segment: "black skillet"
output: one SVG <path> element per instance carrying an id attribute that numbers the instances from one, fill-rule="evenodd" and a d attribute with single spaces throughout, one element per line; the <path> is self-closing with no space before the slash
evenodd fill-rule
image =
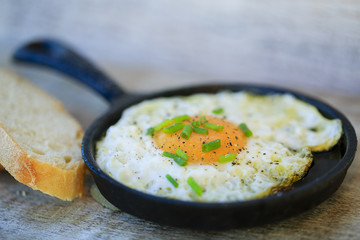
<path id="1" fill-rule="evenodd" d="M 127 93 L 122 90 L 92 64 L 60 42 L 46 39 L 29 43 L 19 48 L 14 55 L 14 59 L 19 61 L 35 63 L 47 66 L 65 73 L 86 84 L 99 93 L 111 104 L 110 110 L 94 122 L 85 133 L 82 145 L 82 151 L 83 157 L 100 191 L 107 200 L 123 211 L 144 219 L 167 225 L 197 229 L 223 229 L 254 226 L 288 217 L 312 208 L 329 197 L 338 189 L 344 178 L 348 169 L 354 158 L 357 145 L 357 138 L 353 127 L 344 115 L 330 106 L 320 101 L 289 90 L 248 84 L 236 84 L 228 85 L 224 84 L 196 86 L 146 95 Z M 175 200 L 149 195 L 128 187 L 114 180 L 100 169 L 96 162 L 95 155 L 95 143 L 103 137 L 107 129 L 118 121 L 122 114 L 123 110 L 130 106 L 145 100 L 159 97 L 184 96 L 196 93 L 215 93 L 222 90 L 239 91 L 244 90 L 259 94 L 290 93 L 298 98 L 315 106 L 326 117 L 331 119 L 336 118 L 341 119 L 344 132 L 338 144 L 330 151 L 314 154 L 314 163 L 306 176 L 295 184 L 291 190 L 256 200 L 221 203 L 205 203 Z"/>

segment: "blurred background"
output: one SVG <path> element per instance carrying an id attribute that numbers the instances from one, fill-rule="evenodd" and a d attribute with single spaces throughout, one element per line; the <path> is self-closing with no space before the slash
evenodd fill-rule
<path id="1" fill-rule="evenodd" d="M 360 97 L 360 2 L 353 0 L 314 1 L 310 0 L 298 1 L 277 0 L 273 1 L 255 1 L 233 0 L 224 1 L 186 0 L 182 1 L 86 0 L 69 0 L 65 1 L 49 0 L 30 1 L 26 0 L 0 0 L 0 66 L 10 67 L 27 76 L 35 79 L 46 87 L 49 78 L 54 78 L 52 73 L 34 73 L 32 68 L 19 67 L 10 62 L 10 56 L 16 47 L 27 41 L 43 37 L 57 38 L 68 43 L 93 61 L 112 77 L 127 91 L 146 92 L 210 82 L 245 82 L 275 85 L 305 92 L 326 91 L 335 94 L 343 94 Z"/>

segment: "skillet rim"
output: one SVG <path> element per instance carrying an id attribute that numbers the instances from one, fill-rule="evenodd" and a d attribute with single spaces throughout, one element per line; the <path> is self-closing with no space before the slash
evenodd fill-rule
<path id="1" fill-rule="evenodd" d="M 252 206 L 261 205 L 271 202 L 275 203 L 280 202 L 286 202 L 302 195 L 310 194 L 333 180 L 333 179 L 340 178 L 339 186 L 328 196 L 315 205 L 323 201 L 332 195 L 342 183 L 344 177 L 355 156 L 357 145 L 357 139 L 355 131 L 352 125 L 345 115 L 338 110 L 323 101 L 299 92 L 279 87 L 260 84 L 255 84 L 239 83 L 237 84 L 219 83 L 208 85 L 197 85 L 181 88 L 177 88 L 166 90 L 144 95 L 126 94 L 114 101 L 107 112 L 95 120 L 86 131 L 82 143 L 82 154 L 85 162 L 92 174 L 95 174 L 111 184 L 137 195 L 145 199 L 173 205 L 200 208 L 244 208 Z M 258 199 L 247 200 L 243 201 L 219 202 L 198 202 L 173 199 L 151 195 L 127 186 L 119 182 L 108 175 L 100 169 L 96 162 L 94 144 L 99 139 L 95 139 L 96 129 L 101 125 L 103 125 L 110 116 L 118 114 L 116 121 L 120 118 L 123 111 L 128 107 L 142 101 L 160 97 L 179 96 L 183 96 L 200 93 L 216 93 L 214 92 L 229 91 L 233 92 L 242 91 L 248 91 L 263 95 L 268 94 L 281 94 L 288 93 L 293 95 L 297 98 L 314 106 L 324 115 L 328 117 L 340 119 L 342 123 L 343 133 L 341 137 L 344 141 L 346 148 L 343 154 L 336 165 L 312 182 L 288 191 Z M 113 123 L 106 126 L 102 132 L 103 136 L 106 131 Z M 190 92 L 187 94 L 180 94 L 183 92 Z M 100 193 L 102 191 L 99 186 Z M 110 202 L 112 200 L 106 199 Z"/>

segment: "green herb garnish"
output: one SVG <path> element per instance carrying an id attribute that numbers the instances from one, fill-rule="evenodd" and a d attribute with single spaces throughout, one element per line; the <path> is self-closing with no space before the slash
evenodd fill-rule
<path id="1" fill-rule="evenodd" d="M 186 160 L 190 157 L 187 155 L 186 154 L 184 151 L 179 148 L 176 150 L 176 155 Z"/>
<path id="2" fill-rule="evenodd" d="M 194 191 L 198 196 L 201 196 L 202 194 L 203 189 L 202 191 L 202 189 L 195 181 L 192 177 L 189 177 L 187 181 L 187 182 L 189 185 Z"/>
<path id="3" fill-rule="evenodd" d="M 166 157 L 173 158 L 177 157 L 177 155 L 166 151 L 164 151 L 162 155 Z"/>
<path id="4" fill-rule="evenodd" d="M 221 131 L 225 128 L 223 126 L 210 123 L 206 122 L 207 123 L 202 124 L 203 127 L 217 131 Z"/>
<path id="5" fill-rule="evenodd" d="M 201 116 L 200 119 L 200 124 L 202 125 L 207 122 L 207 121 L 205 116 Z"/>
<path id="6" fill-rule="evenodd" d="M 215 108 L 212 112 L 215 114 L 221 114 L 225 111 L 224 110 L 223 108 L 217 108 L 216 110 Z"/>
<path id="7" fill-rule="evenodd" d="M 153 135 L 155 131 L 154 128 L 151 127 L 147 129 L 146 135 L 154 136 Z"/>
<path id="8" fill-rule="evenodd" d="M 188 120 L 191 118 L 187 115 L 183 115 L 179 116 L 172 118 L 172 121 L 177 122 L 181 122 L 187 120 Z"/>
<path id="9" fill-rule="evenodd" d="M 180 134 L 181 137 L 185 139 L 189 139 L 190 136 L 192 132 L 192 126 L 190 124 L 186 124 L 188 125 L 185 125 L 181 133 Z"/>
<path id="10" fill-rule="evenodd" d="M 202 147 L 202 152 L 208 152 L 216 149 L 220 147 L 221 146 L 221 142 L 220 139 L 219 139 L 203 144 Z"/>
<path id="11" fill-rule="evenodd" d="M 179 122 L 177 123 L 176 123 L 168 127 L 162 129 L 163 132 L 167 134 L 171 134 L 176 132 L 182 129 L 183 127 L 184 129 L 185 124 L 180 122 Z"/>
<path id="12" fill-rule="evenodd" d="M 200 122 L 198 121 L 193 121 L 192 124 L 193 127 L 200 127 Z"/>
<path id="13" fill-rule="evenodd" d="M 235 160 L 237 155 L 238 154 L 235 153 L 231 154 L 221 155 L 218 160 L 219 163 L 223 163 Z"/>
<path id="14" fill-rule="evenodd" d="M 193 127 L 193 132 L 197 133 L 202 134 L 208 135 L 208 129 L 201 128 L 195 127 Z"/>
<path id="15" fill-rule="evenodd" d="M 182 166 L 186 166 L 187 164 L 187 160 L 184 159 L 178 156 L 177 156 L 174 158 L 173 159 L 178 165 Z"/>
<path id="16" fill-rule="evenodd" d="M 180 157 L 175 154 L 168 152 L 164 151 L 163 154 L 163 156 L 171 158 L 179 165 L 182 166 L 186 166 L 187 164 L 187 160 L 182 158 L 183 157 Z"/>
<path id="17" fill-rule="evenodd" d="M 168 174 L 167 173 L 166 177 L 171 184 L 176 188 L 177 188 L 179 184 L 178 185 L 177 181 Z"/>
<path id="18" fill-rule="evenodd" d="M 247 138 L 248 137 L 249 137 L 253 135 L 253 134 L 250 129 L 249 129 L 245 123 L 241 123 L 239 126 Z"/>
<path id="19" fill-rule="evenodd" d="M 166 127 L 172 124 L 173 122 L 172 120 L 168 119 L 165 120 L 159 124 L 154 127 L 154 131 L 158 131 L 165 127 Z"/>

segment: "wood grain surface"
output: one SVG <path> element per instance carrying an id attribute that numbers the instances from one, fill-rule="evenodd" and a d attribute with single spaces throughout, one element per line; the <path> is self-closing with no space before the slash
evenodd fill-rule
<path id="1" fill-rule="evenodd" d="M 11 55 L 15 48 L 28 40 L 40 37 L 54 37 L 69 43 L 99 65 L 128 92 L 151 92 L 172 88 L 214 82 L 225 82 L 239 83 L 246 82 L 286 87 L 320 99 L 335 107 L 347 116 L 355 128 L 356 132 L 360 133 L 360 3 L 356 1 L 280 1 L 193 1 L 171 2 L 162 0 L 145 2 L 108 0 L 104 1 L 89 0 L 51 1 L 0 0 L 0 66 L 12 69 L 44 88 L 62 101 L 69 110 L 82 124 L 85 129 L 99 116 L 108 109 L 108 104 L 95 93 L 65 76 L 47 69 L 12 63 Z M 72 202 L 64 202 L 31 189 L 17 182 L 5 171 L 0 172 L 0 239 L 250 239 L 360 239 L 360 158 L 358 153 L 342 185 L 334 195 L 313 209 L 284 220 L 253 228 L 222 231 L 199 231 L 163 226 L 136 218 L 123 212 L 110 210 L 95 202 L 90 194 L 93 179 L 87 175 L 84 196 Z"/>

